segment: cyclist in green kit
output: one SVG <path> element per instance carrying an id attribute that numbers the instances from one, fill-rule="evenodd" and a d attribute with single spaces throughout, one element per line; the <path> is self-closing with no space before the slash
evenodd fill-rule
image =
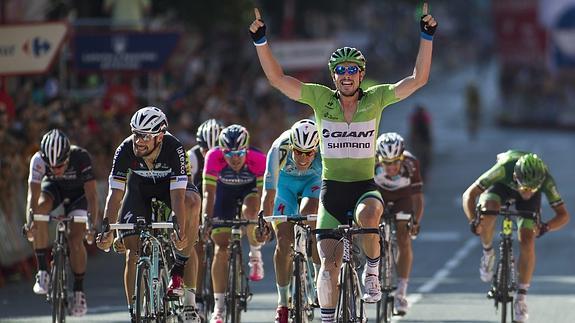
<path id="1" fill-rule="evenodd" d="M 499 211 L 501 205 L 510 200 L 515 200 L 515 206 L 517 210 L 533 212 L 539 212 L 541 206 L 542 192 L 555 212 L 555 216 L 547 222 L 540 221 L 538 227 L 532 219 L 519 219 L 517 224 L 518 228 L 518 239 L 520 243 L 520 254 L 518 264 L 518 288 L 514 300 L 514 322 L 525 322 L 528 317 L 528 312 L 526 299 L 527 293 L 535 266 L 535 238 L 541 236 L 547 232 L 559 230 L 569 221 L 570 215 L 558 191 L 554 180 L 545 164 L 536 154 L 515 150 L 510 150 L 497 155 L 497 162 L 493 167 L 481 175 L 464 193 L 462 199 L 464 211 L 471 225 L 471 231 L 480 237 L 483 248 L 483 255 L 480 262 L 480 279 L 485 282 L 490 282 L 494 274 L 495 252 L 492 245 L 496 220 L 494 216 L 481 216 L 479 224 L 474 221 L 476 201 L 489 211 Z"/>
<path id="2" fill-rule="evenodd" d="M 292 99 L 308 105 L 313 108 L 320 137 L 322 160 L 322 183 L 317 228 L 330 229 L 346 223 L 352 216 L 360 227 L 377 227 L 383 210 L 383 201 L 374 182 L 375 144 L 382 111 L 386 106 L 404 99 L 426 84 L 430 72 L 432 52 L 432 40 L 437 24 L 434 18 L 429 14 L 425 2 L 420 23 L 421 29 L 420 45 L 413 74 L 393 84 L 381 84 L 363 90 L 359 87 L 366 73 L 366 59 L 359 50 L 349 47 L 338 48 L 330 57 L 328 65 L 336 90 L 317 84 L 305 83 L 286 75 L 274 56 L 265 36 L 266 27 L 258 10 L 254 9 L 256 18 L 249 27 L 262 68 L 271 85 Z M 321 266 L 317 283 L 322 322 L 334 322 L 338 293 L 337 286 L 338 274 L 342 259 L 342 247 L 337 236 L 321 233 L 317 235 Z M 366 302 L 377 302 L 381 297 L 378 270 L 380 252 L 378 235 L 371 234 L 363 236 L 362 243 L 368 262 L 362 277 L 366 289 L 363 297 Z"/>

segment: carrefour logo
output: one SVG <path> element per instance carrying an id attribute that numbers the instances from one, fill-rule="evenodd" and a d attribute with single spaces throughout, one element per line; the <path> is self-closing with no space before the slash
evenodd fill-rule
<path id="1" fill-rule="evenodd" d="M 26 41 L 25 41 L 22 47 L 23 52 L 30 56 L 39 57 L 46 55 L 50 50 L 52 46 L 50 42 L 47 39 L 39 37 L 35 37 Z"/>

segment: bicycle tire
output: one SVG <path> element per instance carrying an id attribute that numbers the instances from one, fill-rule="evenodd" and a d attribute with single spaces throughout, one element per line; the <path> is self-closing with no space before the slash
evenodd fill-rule
<path id="1" fill-rule="evenodd" d="M 213 244 L 204 244 L 205 251 L 204 266 L 204 274 L 202 288 L 202 297 L 204 304 L 202 311 L 205 318 L 209 318 L 213 312 L 215 304 L 213 288 L 211 276 L 211 266 L 213 259 Z"/>
<path id="2" fill-rule="evenodd" d="M 350 271 L 350 265 L 346 263 L 341 270 L 340 277 L 340 288 L 337 309 L 337 323 L 347 323 L 351 322 L 352 315 L 353 311 L 352 305 L 350 301 L 352 282 Z"/>
<path id="3" fill-rule="evenodd" d="M 507 305 L 509 301 L 509 291 L 508 287 L 509 277 L 509 254 L 508 243 L 504 240 L 502 243 L 502 253 L 500 262 L 501 266 L 500 277 L 498 277 L 498 286 L 499 296 L 498 298 L 501 316 L 501 323 L 507 323 Z"/>
<path id="4" fill-rule="evenodd" d="M 292 300 L 293 304 L 292 309 L 292 317 L 294 318 L 293 323 L 307 323 L 307 312 L 305 304 L 307 304 L 307 299 L 305 291 L 306 287 L 304 281 L 302 281 L 303 259 L 297 254 L 294 258 L 293 283 L 294 284 L 293 289 Z"/>
<path id="5" fill-rule="evenodd" d="M 61 248 L 57 248 L 54 257 L 54 264 L 52 268 L 51 283 L 52 318 L 52 323 L 61 323 L 65 322 L 66 316 L 66 308 L 67 298 L 65 284 L 66 284 L 65 269 L 65 265 L 64 261 L 65 257 L 63 250 Z"/>
<path id="6" fill-rule="evenodd" d="M 149 279 L 149 264 L 141 262 L 143 263 L 138 264 L 136 271 L 137 277 L 136 275 L 135 294 L 136 298 L 135 300 L 136 304 L 135 309 L 135 318 L 137 323 L 143 322 L 147 322 L 153 320 L 153 317 L 151 305 L 151 292 L 150 287 L 148 283 Z"/>
<path id="7" fill-rule="evenodd" d="M 238 252 L 241 247 L 238 242 L 234 242 L 232 245 L 228 272 L 229 280 L 227 288 L 226 303 L 227 301 L 226 312 L 226 323 L 240 323 L 241 321 L 240 296 L 242 291 L 240 288 L 240 282 L 241 276 L 240 271 L 241 267 L 241 259 Z"/>

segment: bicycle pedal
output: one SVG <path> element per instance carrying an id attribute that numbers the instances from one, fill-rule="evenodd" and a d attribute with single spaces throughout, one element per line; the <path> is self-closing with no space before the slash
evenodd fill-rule
<path id="1" fill-rule="evenodd" d="M 489 290 L 486 295 L 487 298 L 490 299 L 494 299 L 495 297 L 495 291 L 493 290 Z"/>

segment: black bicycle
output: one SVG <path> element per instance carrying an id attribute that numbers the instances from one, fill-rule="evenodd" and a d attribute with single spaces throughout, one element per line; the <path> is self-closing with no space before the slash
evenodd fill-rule
<path id="1" fill-rule="evenodd" d="M 88 214 L 82 215 L 70 216 L 70 212 L 66 215 L 58 212 L 53 212 L 49 214 L 33 214 L 30 209 L 30 216 L 34 221 L 43 222 L 56 222 L 56 234 L 52 249 L 53 262 L 50 273 L 50 281 L 47 296 L 47 300 L 52 306 L 52 322 L 65 322 L 66 318 L 68 303 L 69 252 L 68 243 L 68 238 L 70 231 L 70 223 L 85 223 L 87 231 L 91 230 L 91 225 Z M 61 206 L 67 205 L 69 201 L 65 200 Z"/>
<path id="2" fill-rule="evenodd" d="M 501 206 L 500 211 L 489 211 L 483 208 L 478 207 L 476 211 L 475 225 L 479 225 L 480 216 L 484 215 L 493 216 L 502 216 L 503 218 L 500 234 L 501 239 L 499 245 L 499 255 L 495 273 L 492 282 L 491 288 L 487 294 L 488 298 L 493 299 L 496 310 L 500 310 L 501 318 L 502 323 L 507 322 L 507 313 L 509 308 L 511 321 L 514 322 L 513 299 L 513 294 L 516 290 L 517 286 L 515 262 L 513 254 L 513 217 L 520 217 L 535 220 L 538 224 L 540 218 L 538 212 L 514 210 L 509 210 L 514 202 L 509 202 Z"/>
<path id="3" fill-rule="evenodd" d="M 213 261 L 214 253 L 214 244 L 210 237 L 206 237 L 205 233 L 209 227 L 209 220 L 205 217 L 200 228 L 201 236 L 206 239 L 202 239 L 203 249 L 203 256 L 202 260 L 199 264 L 200 267 L 197 273 L 203 273 L 201 280 L 200 286 L 197 286 L 199 290 L 198 297 L 203 305 L 200 315 L 207 320 L 212 314 L 215 305 L 213 287 L 211 276 L 211 265 Z"/>
<path id="4" fill-rule="evenodd" d="M 254 224 L 258 224 L 257 220 L 240 219 L 241 212 L 236 212 L 236 217 L 232 220 L 211 219 L 213 225 L 231 226 L 231 237 L 229 249 L 228 276 L 228 283 L 225 295 L 226 307 L 226 322 L 233 323 L 241 323 L 241 311 L 247 311 L 247 303 L 252 295 L 249 288 L 248 279 L 244 264 L 241 241 L 241 235 L 242 227 Z"/>
<path id="5" fill-rule="evenodd" d="M 397 288 L 396 282 L 397 280 L 397 273 L 396 269 L 397 261 L 397 245 L 395 224 L 395 215 L 391 211 L 394 202 L 387 202 L 384 211 L 380 228 L 382 233 L 381 246 L 381 254 L 379 270 L 382 294 L 381 300 L 377 302 L 376 315 L 376 322 L 390 322 L 394 314 L 394 292 Z"/>
<path id="6" fill-rule="evenodd" d="M 290 317 L 293 323 L 305 323 L 313 321 L 316 290 L 313 275 L 313 269 L 310 263 L 311 247 L 312 239 L 310 226 L 305 223 L 308 221 L 315 221 L 317 217 L 315 214 L 303 216 L 299 215 L 291 216 L 284 215 L 268 216 L 262 217 L 268 222 L 289 222 L 294 224 L 294 242 L 292 245 L 292 255 L 293 271 L 291 285 L 291 300 L 289 308 L 290 312 Z"/>

